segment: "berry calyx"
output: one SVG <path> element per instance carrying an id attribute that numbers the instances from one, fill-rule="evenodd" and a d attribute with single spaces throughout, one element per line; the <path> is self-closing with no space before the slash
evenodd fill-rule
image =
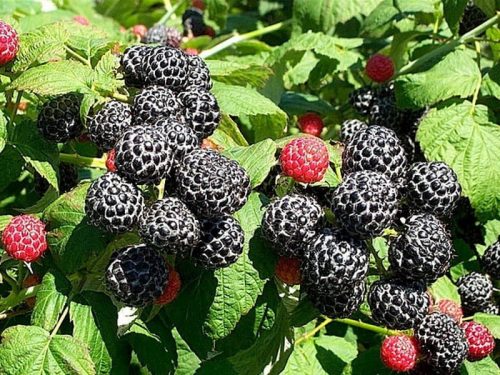
<path id="1" fill-rule="evenodd" d="M 29 215 L 20 215 L 13 218 L 6 227 L 2 235 L 2 240 L 5 250 L 10 257 L 27 262 L 32 262 L 38 260 L 47 248 L 45 225 L 41 220 Z"/>
<path id="2" fill-rule="evenodd" d="M 15 58 L 19 49 L 19 42 L 18 35 L 15 29 L 8 24 L 0 20 L 0 66 L 6 64 Z"/>
<path id="3" fill-rule="evenodd" d="M 310 183 L 321 181 L 327 171 L 329 164 L 329 156 L 328 151 L 323 141 L 313 138 L 299 138 L 291 141 L 284 147 L 280 155 L 280 161 L 282 170 L 284 175 L 291 177 L 297 182 Z"/>
<path id="4" fill-rule="evenodd" d="M 462 323 L 461 327 L 464 331 L 468 344 L 469 349 L 467 357 L 468 361 L 478 361 L 484 358 L 493 352 L 495 346 L 495 342 L 494 338 L 489 330 L 484 326 L 476 322 L 470 321 Z"/>
<path id="5" fill-rule="evenodd" d="M 275 270 L 275 274 L 278 279 L 285 283 L 289 285 L 300 285 L 301 281 L 300 259 L 284 257 L 280 257 L 276 265 Z"/>
<path id="6" fill-rule="evenodd" d="M 395 68 L 393 61 L 390 57 L 379 54 L 376 54 L 369 58 L 365 69 L 367 74 L 369 78 L 376 82 L 382 83 L 387 81 L 393 77 Z"/>
<path id="7" fill-rule="evenodd" d="M 440 312 L 449 316 L 459 323 L 460 323 L 463 317 L 463 313 L 462 309 L 460 305 L 454 301 L 446 299 L 437 301 L 439 302 L 433 306 L 432 310 L 435 311 Z"/>
<path id="8" fill-rule="evenodd" d="M 400 372 L 404 372 L 412 370 L 415 366 L 417 362 L 417 358 L 419 354 L 419 350 L 418 341 L 413 337 L 403 335 L 399 336 L 390 336 L 385 339 L 382 344 L 380 353 L 381 359 L 385 366 L 393 371 Z"/>
<path id="9" fill-rule="evenodd" d="M 115 165 L 115 156 L 116 152 L 114 148 L 107 153 L 106 166 L 107 170 L 110 172 L 116 172 L 117 170 L 116 166 Z"/>
<path id="10" fill-rule="evenodd" d="M 167 283 L 163 292 L 162 295 L 155 300 L 154 304 L 163 305 L 171 303 L 177 296 L 181 288 L 181 279 L 179 273 L 169 264 L 167 264 L 168 272 L 168 278 Z"/>
<path id="11" fill-rule="evenodd" d="M 131 29 L 132 34 L 142 39 L 143 38 L 146 36 L 148 29 L 145 25 L 141 24 L 136 24 L 138 25 L 134 25 Z"/>
<path id="12" fill-rule="evenodd" d="M 318 114 L 314 113 L 306 113 L 298 118 L 298 123 L 300 130 L 304 133 L 312 135 L 318 137 L 320 137 L 322 131 L 324 127 L 324 124 L 322 119 Z"/>

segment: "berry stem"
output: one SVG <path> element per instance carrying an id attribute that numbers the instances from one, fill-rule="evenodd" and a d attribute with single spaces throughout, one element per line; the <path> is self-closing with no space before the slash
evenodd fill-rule
<path id="1" fill-rule="evenodd" d="M 323 315 L 324 320 L 318 325 L 313 329 L 300 337 L 296 340 L 295 344 L 298 344 L 311 338 L 318 332 L 332 322 L 336 322 L 344 324 L 363 329 L 377 333 L 388 336 L 401 335 L 403 331 L 392 330 L 367 323 L 360 321 L 346 318 L 342 318 L 332 319 Z"/>
<path id="2" fill-rule="evenodd" d="M 451 51 L 455 49 L 458 45 L 466 43 L 471 40 L 473 40 L 476 36 L 480 34 L 490 27 L 494 25 L 499 21 L 500 17 L 500 13 L 497 14 L 480 25 L 460 37 L 461 38 L 454 39 L 447 43 L 422 56 L 416 60 L 411 62 L 399 70 L 397 76 L 409 73 L 421 67 L 430 60 Z"/>
<path id="3" fill-rule="evenodd" d="M 129 97 L 127 95 L 121 94 L 117 92 L 115 92 L 111 94 L 111 96 L 112 98 L 124 103 L 129 103 Z"/>
<path id="4" fill-rule="evenodd" d="M 52 331 L 50 335 L 50 338 L 53 338 L 57 333 L 65 319 L 69 311 L 69 305 L 67 305 L 63 311 L 56 325 Z"/>
<path id="5" fill-rule="evenodd" d="M 16 316 L 23 315 L 30 312 L 32 310 L 30 309 L 24 309 L 16 311 L 7 313 L 0 313 L 0 320 L 12 318 Z"/>
<path id="6" fill-rule="evenodd" d="M 171 17 L 175 19 L 175 12 L 184 4 L 186 0 L 182 0 L 173 6 L 172 5 L 170 1 L 171 0 L 164 0 L 165 8 L 167 9 L 167 13 L 155 24 L 160 25 L 162 25 L 166 23 Z"/>
<path id="7" fill-rule="evenodd" d="M 383 264 L 382 260 L 379 256 L 377 250 L 375 249 L 371 240 L 366 240 L 368 241 L 365 241 L 370 252 L 372 254 L 375 261 L 378 272 L 382 275 L 386 274 L 387 272 Z"/>
<path id="8" fill-rule="evenodd" d="M 200 57 L 205 58 L 212 56 L 229 47 L 240 42 L 267 34 L 276 31 L 280 30 L 286 27 L 291 24 L 291 20 L 281 22 L 256 30 L 243 34 L 239 34 L 235 33 L 233 36 L 210 49 L 204 51 L 199 54 Z"/>
<path id="9" fill-rule="evenodd" d="M 65 163 L 79 166 L 84 167 L 97 168 L 106 170 L 106 155 L 100 158 L 96 158 L 86 157 L 76 154 L 68 154 L 62 153 L 58 156 L 60 156 L 60 161 Z"/>
<path id="10" fill-rule="evenodd" d="M 36 295 L 40 285 L 37 285 L 21 290 L 18 292 L 12 292 L 4 299 L 0 299 L 0 308 L 1 314 L 11 309 L 19 304 L 25 300 Z"/>
<path id="11" fill-rule="evenodd" d="M 158 187 L 158 200 L 159 200 L 163 199 L 165 191 L 165 183 L 166 183 L 165 179 L 162 179 L 159 184 Z"/>
<path id="12" fill-rule="evenodd" d="M 91 67 L 91 63 L 86 59 L 77 53 L 67 46 L 64 46 L 64 48 L 67 52 L 70 55 L 79 61 L 83 63 L 83 64 Z"/>

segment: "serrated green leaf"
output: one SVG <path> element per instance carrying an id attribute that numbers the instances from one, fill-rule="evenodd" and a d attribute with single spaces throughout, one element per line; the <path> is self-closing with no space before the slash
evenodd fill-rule
<path id="1" fill-rule="evenodd" d="M 63 310 L 71 290 L 71 285 L 67 279 L 59 272 L 54 270 L 45 274 L 36 295 L 36 303 L 31 318 L 31 324 L 42 328 L 48 331 L 52 330 L 55 326 L 58 320 L 59 316 Z"/>
<path id="2" fill-rule="evenodd" d="M 244 207 L 234 215 L 241 225 L 245 235 L 245 240 L 243 253 L 236 263 L 226 268 L 215 271 L 214 275 L 217 280 L 217 284 L 213 301 L 208 311 L 205 326 L 205 330 L 208 336 L 216 340 L 226 336 L 233 330 L 242 315 L 247 314 L 254 305 L 258 297 L 263 291 L 265 283 L 273 274 L 273 255 L 256 232 L 260 225 L 263 213 L 261 196 L 256 193 L 252 193 Z"/>
<path id="3" fill-rule="evenodd" d="M 384 365 L 380 359 L 380 345 L 373 345 L 367 350 L 360 353 L 356 359 L 352 362 L 351 367 L 352 374 L 367 374 L 388 375 L 392 375 L 395 373 Z"/>
<path id="4" fill-rule="evenodd" d="M 2 334 L 2 342 L 0 346 L 0 363 L 2 366 L 2 374 L 9 375 L 30 375 L 34 374 L 47 375 L 62 375 L 71 374 L 92 375 L 96 373 L 87 349 L 85 345 L 71 336 L 63 335 L 59 335 L 51 336 L 49 332 L 39 327 L 29 326 L 14 326 L 5 330 Z"/>
<path id="5" fill-rule="evenodd" d="M 293 6 L 293 11 L 294 31 L 297 33 L 310 30 L 315 31 L 321 31 L 326 33 L 332 29 L 334 25 L 334 14 L 333 10 L 335 6 L 335 0 L 318 0 L 313 2 L 308 0 L 295 0 Z"/>
<path id="6" fill-rule="evenodd" d="M 267 67 L 254 64 L 244 64 L 239 62 L 216 60 L 207 60 L 206 62 L 210 72 L 211 78 L 216 81 L 232 85 L 236 85 L 245 86 L 249 85 L 258 88 L 263 87 L 269 76 L 273 73 L 271 69 Z"/>
<path id="7" fill-rule="evenodd" d="M 485 96 L 492 96 L 500 100 L 500 64 L 497 64 L 491 68 L 485 76 L 482 82 L 481 90 L 481 94 Z"/>
<path id="8" fill-rule="evenodd" d="M 362 33 L 365 33 L 375 37 L 380 37 L 392 26 L 393 22 L 398 15 L 399 11 L 394 5 L 393 0 L 384 0 L 370 13 L 364 21 L 362 28 Z"/>
<path id="9" fill-rule="evenodd" d="M 80 185 L 71 191 L 63 195 L 53 203 L 45 210 L 43 215 L 44 219 L 51 223 L 50 230 L 47 234 L 47 239 L 54 259 L 60 268 L 67 273 L 72 273 L 77 271 L 84 266 L 91 256 L 104 250 L 106 246 L 108 237 L 107 234 L 95 227 L 90 225 L 86 222 L 84 209 L 86 193 L 90 185 L 88 182 Z"/>
<path id="10" fill-rule="evenodd" d="M 398 105 L 405 107 L 414 107 L 419 108 L 434 104 L 440 101 L 453 97 L 458 97 L 465 98 L 471 96 L 481 82 L 481 73 L 476 63 L 468 53 L 462 50 L 458 50 L 448 54 L 440 61 L 428 70 L 421 72 L 402 76 L 395 81 L 396 96 Z"/>
<path id="11" fill-rule="evenodd" d="M 460 296 L 458 292 L 457 288 L 447 276 L 443 276 L 436 281 L 428 288 L 435 301 L 438 301 L 442 299 L 448 299 L 456 302 L 460 304 L 461 302 Z"/>
<path id="12" fill-rule="evenodd" d="M 466 0 L 443 0 L 443 11 L 445 19 L 450 29 L 457 31 L 459 22 L 462 16 L 468 1 Z"/>
<path id="13" fill-rule="evenodd" d="M 500 316 L 482 313 L 477 313 L 473 316 L 473 320 L 477 322 L 482 324 L 488 328 L 492 334 L 496 339 L 500 339 Z"/>
<path id="14" fill-rule="evenodd" d="M 322 335 L 313 341 L 318 351 L 318 358 L 324 369 L 330 374 L 333 372 L 327 370 L 331 370 L 335 369 L 339 370 L 342 369 L 342 363 L 347 364 L 351 362 L 357 357 L 358 353 L 357 343 L 348 341 L 346 338 L 342 337 L 326 335 Z"/>
<path id="15" fill-rule="evenodd" d="M 325 115 L 335 111 L 331 104 L 314 95 L 296 92 L 285 92 L 282 96 L 279 105 L 283 110 L 292 115 L 301 115 L 307 112 L 313 112 Z"/>
<path id="16" fill-rule="evenodd" d="M 19 209 L 20 212 L 27 213 L 38 213 L 42 211 L 47 207 L 59 197 L 59 193 L 51 186 L 49 186 L 49 187 L 41 198 L 33 205 L 27 208 L 21 209 Z"/>
<path id="17" fill-rule="evenodd" d="M 484 240 L 484 244 L 476 244 L 476 249 L 479 255 L 482 256 L 486 250 L 488 246 L 489 246 L 499 240 L 500 234 L 500 220 L 488 220 L 484 225 L 484 233 L 485 231 Z"/>
<path id="18" fill-rule="evenodd" d="M 25 164 L 24 160 L 20 153 L 11 145 L 7 144 L 4 149 L 0 156 L 0 169 L 3 171 L 0 174 L 0 192 L 4 190 L 10 184 L 18 178 L 22 171 Z"/>
<path id="19" fill-rule="evenodd" d="M 35 14 L 23 17 L 19 21 L 19 27 L 18 31 L 22 31 L 21 38 L 22 39 L 22 34 L 26 35 L 31 32 L 42 30 L 43 26 L 66 20 L 67 21 L 72 20 L 75 14 L 66 10 L 58 9 L 52 11 Z"/>
<path id="20" fill-rule="evenodd" d="M 491 357 L 487 357 L 480 361 L 474 362 L 465 361 L 464 365 L 461 369 L 461 375 L 497 375 L 500 373 L 500 369 L 498 365 L 494 361 Z"/>
<path id="21" fill-rule="evenodd" d="M 176 328 L 172 329 L 172 334 L 174 338 L 176 343 L 177 361 L 177 366 L 175 370 L 175 375 L 189 375 L 194 374 L 199 367 L 200 367 L 201 361 L 191 349 L 190 349 L 188 344 L 183 339 L 180 335 Z"/>
<path id="22" fill-rule="evenodd" d="M 309 340 L 300 345 L 295 345 L 294 349 L 282 374 L 284 375 L 301 374 L 309 374 L 328 375 L 328 374 L 317 357 L 317 349 L 313 340 Z"/>
<path id="23" fill-rule="evenodd" d="M 13 217 L 12 215 L 0 215 L 0 231 L 3 231 Z"/>
<path id="24" fill-rule="evenodd" d="M 7 142 L 7 136 L 8 138 L 7 129 L 7 120 L 4 115 L 3 112 L 0 112 L 0 153 L 3 151 Z"/>
<path id="25" fill-rule="evenodd" d="M 320 60 L 312 50 L 308 50 L 310 51 L 305 51 L 300 60 L 296 65 L 287 72 L 283 78 L 286 86 L 287 87 L 297 86 L 308 82 L 310 76 L 312 72 L 318 64 Z"/>
<path id="26" fill-rule="evenodd" d="M 123 86 L 123 81 L 116 80 L 114 72 L 119 67 L 119 62 L 115 55 L 113 55 L 111 51 L 104 54 L 97 64 L 94 72 L 93 81 L 93 85 L 97 91 L 106 94 L 106 93 L 110 94 L 117 90 L 119 87 Z"/>
<path id="27" fill-rule="evenodd" d="M 216 22 L 219 26 L 223 27 L 226 22 L 226 17 L 229 9 L 229 5 L 227 0 L 205 0 L 207 17 L 212 20 Z"/>
<path id="28" fill-rule="evenodd" d="M 144 322 L 140 320 L 136 320 L 124 337 L 129 341 L 137 356 L 142 365 L 147 367 L 153 374 L 169 374 L 173 372 L 174 362 L 172 353 L 167 346 L 165 342 L 163 342 L 160 336 L 152 332 Z"/>
<path id="29" fill-rule="evenodd" d="M 470 102 L 466 102 L 457 103 L 431 110 L 422 121 L 417 132 L 417 137 L 427 159 L 437 161 L 444 161 L 456 172 L 464 194 L 469 197 L 472 206 L 481 220 L 500 218 L 500 197 L 497 193 L 497 188 L 500 184 L 500 127 L 489 121 L 488 108 L 478 104 L 474 109 Z M 487 168 L 477 166 L 488 166 Z"/>
<path id="30" fill-rule="evenodd" d="M 231 159 L 236 160 L 246 171 L 250 177 L 252 189 L 258 186 L 265 180 L 271 169 L 277 163 L 275 155 L 277 148 L 275 143 L 272 140 L 268 139 L 246 147 L 239 146 L 225 150 L 224 154 Z"/>
<path id="31" fill-rule="evenodd" d="M 217 146 L 222 148 L 222 150 L 238 146 L 248 146 L 248 143 L 242 134 L 237 124 L 227 115 L 223 114 L 221 121 L 214 133 L 210 138 Z"/>
<path id="32" fill-rule="evenodd" d="M 42 177 L 46 179 L 55 190 L 59 192 L 57 172 L 57 159 L 58 151 L 56 145 L 48 142 L 42 138 L 36 126 L 33 122 L 22 122 L 15 127 L 11 143 L 27 163 L 31 165 Z"/>
<path id="33" fill-rule="evenodd" d="M 22 90 L 28 91 L 40 95 L 57 95 L 72 92 L 87 93 L 91 92 L 89 82 L 90 77 L 92 77 L 93 73 L 92 69 L 88 66 L 72 60 L 64 60 L 49 63 L 36 67 L 30 69 L 23 73 L 10 84 L 9 89 Z"/>

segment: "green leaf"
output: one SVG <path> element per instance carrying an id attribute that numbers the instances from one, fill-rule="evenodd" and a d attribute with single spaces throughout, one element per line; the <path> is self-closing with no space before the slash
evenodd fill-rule
<path id="1" fill-rule="evenodd" d="M 104 250 L 107 243 L 108 236 L 97 228 L 88 224 L 85 219 L 85 197 L 90 184 L 85 183 L 78 186 L 78 187 L 63 195 L 49 206 L 44 212 L 43 218 L 51 223 L 50 230 L 47 234 L 47 239 L 54 259 L 60 268 L 67 273 L 72 273 L 78 271 L 88 260 L 92 255 Z"/>
<path id="2" fill-rule="evenodd" d="M 500 339 L 500 316 L 496 315 L 492 315 L 483 313 L 477 313 L 473 316 L 473 320 L 477 322 L 482 324 L 488 328 L 492 334 L 496 339 Z"/>
<path id="3" fill-rule="evenodd" d="M 461 374 L 466 375 L 497 375 L 500 373 L 500 369 L 499 367 L 492 358 L 488 356 L 480 361 L 474 362 L 465 361 L 464 365 L 461 369 Z"/>
<path id="4" fill-rule="evenodd" d="M 115 71 L 119 66 L 119 62 L 116 56 L 111 53 L 113 52 L 109 51 L 104 54 L 97 64 L 95 68 L 93 80 L 93 85 L 96 90 L 104 94 L 111 94 L 116 91 L 119 87 L 123 86 L 123 81 L 120 81 L 115 78 Z"/>
<path id="5" fill-rule="evenodd" d="M 284 375 L 301 374 L 309 374 L 328 375 L 328 374 L 317 357 L 317 348 L 313 340 L 309 340 L 299 345 L 295 345 L 294 349 L 282 374 Z"/>
<path id="6" fill-rule="evenodd" d="M 277 150 L 276 145 L 272 140 L 268 139 L 247 147 L 242 147 L 240 146 L 228 149 L 223 153 L 228 157 L 237 161 L 246 171 L 249 174 L 252 188 L 259 186 L 264 181 L 271 169 L 276 163 L 275 155 Z"/>
<path id="7" fill-rule="evenodd" d="M 332 113 L 334 109 L 331 104 L 314 95 L 302 93 L 294 92 L 285 92 L 282 96 L 279 105 L 283 110 L 292 115 L 301 115 L 307 112 L 314 112 L 325 115 Z"/>
<path id="8" fill-rule="evenodd" d="M 248 146 L 248 143 L 242 134 L 237 124 L 227 115 L 223 114 L 221 121 L 219 125 L 214 133 L 210 138 L 216 144 L 223 149 L 225 149 L 237 146 Z"/>
<path id="9" fill-rule="evenodd" d="M 294 29 L 297 33 L 301 31 L 321 31 L 326 33 L 332 29 L 334 25 L 334 6 L 335 8 L 334 0 L 319 0 L 315 1 L 305 0 L 295 0 L 293 6 L 293 11 Z"/>
<path id="10" fill-rule="evenodd" d="M 458 25 L 467 4 L 468 0 L 443 0 L 443 10 L 444 16 L 448 25 L 451 29 L 455 31 L 458 29 Z"/>
<path id="11" fill-rule="evenodd" d="M 43 278 L 36 296 L 36 303 L 31 318 L 31 324 L 38 326 L 48 331 L 52 330 L 55 326 L 59 318 L 59 316 L 64 308 L 71 290 L 71 285 L 67 279 L 59 272 L 54 270 L 45 274 Z"/>
<path id="12" fill-rule="evenodd" d="M 184 340 L 174 326 L 172 333 L 176 343 L 177 361 L 177 366 L 175 370 L 175 375 L 190 375 L 196 373 L 196 370 L 200 367 L 201 361 L 194 352 L 190 349 L 188 344 Z"/>
<path id="13" fill-rule="evenodd" d="M 168 374 L 173 372 L 174 361 L 173 356 L 166 343 L 162 341 L 160 336 L 151 332 L 147 325 L 142 320 L 136 320 L 129 330 L 125 337 L 130 343 L 137 355 L 140 362 L 150 370 L 154 374 Z"/>
<path id="14" fill-rule="evenodd" d="M 13 217 L 12 215 L 0 215 L 0 231 L 3 231 Z"/>
<path id="15" fill-rule="evenodd" d="M 273 73 L 271 69 L 264 66 L 253 64 L 245 64 L 238 62 L 215 60 L 207 60 L 206 62 L 210 72 L 211 78 L 216 81 L 232 85 L 246 86 L 249 85 L 258 88 L 262 88 L 269 77 Z"/>
<path id="16" fill-rule="evenodd" d="M 229 7 L 227 0 L 205 0 L 207 18 L 212 20 L 216 22 L 219 26 L 223 27 L 225 25 L 228 11 Z"/>
<path id="17" fill-rule="evenodd" d="M 45 330 L 39 327 L 18 325 L 8 328 L 2 333 L 2 342 L 0 346 L 0 362 L 2 370 L 2 374 L 9 375 L 30 375 L 34 374 L 57 375 L 73 374 L 88 375 L 92 375 L 96 373 L 87 348 L 81 342 L 70 336 L 64 335 L 58 335 L 52 336 Z"/>
<path id="18" fill-rule="evenodd" d="M 258 297 L 263 291 L 265 283 L 273 275 L 273 256 L 256 231 L 260 226 L 263 213 L 261 196 L 256 193 L 252 193 L 249 198 L 247 204 L 235 214 L 235 218 L 240 222 L 245 235 L 244 251 L 236 263 L 226 268 L 215 271 L 214 276 L 218 280 L 213 302 L 208 311 L 205 326 L 206 334 L 215 340 L 225 337 L 233 330 L 242 315 L 247 314 L 254 305 Z M 249 246 L 252 241 L 252 247 Z"/>
<path id="19" fill-rule="evenodd" d="M 2 191 L 18 178 L 22 171 L 25 164 L 25 162 L 23 158 L 18 151 L 11 144 L 7 144 L 3 151 L 0 155 L 0 169 L 3 171 L 0 174 L 0 191 Z"/>
<path id="20" fill-rule="evenodd" d="M 0 153 L 3 151 L 7 142 L 7 136 L 8 138 L 7 129 L 7 120 L 4 115 L 3 112 L 0 112 Z"/>
<path id="21" fill-rule="evenodd" d="M 427 159 L 437 161 L 444 161 L 456 172 L 464 194 L 469 198 L 478 218 L 484 220 L 500 217 L 500 198 L 497 193 L 497 186 L 500 186 L 500 127 L 489 120 L 488 109 L 480 104 L 474 108 L 470 102 L 455 103 L 431 110 L 420 124 L 417 134 L 418 139 Z"/>
<path id="22" fill-rule="evenodd" d="M 488 246 L 494 243 L 499 239 L 500 235 L 500 220 L 489 220 L 484 225 L 485 236 L 484 234 L 484 244 L 476 244 L 476 249 L 480 256 L 482 256 L 486 250 Z"/>
<path id="23" fill-rule="evenodd" d="M 90 84 L 89 80 L 92 76 L 93 72 L 91 68 L 78 62 L 71 60 L 64 60 L 49 63 L 36 67 L 30 69 L 23 73 L 10 84 L 9 89 L 22 90 L 28 91 L 40 95 L 56 95 L 74 92 L 86 93 L 90 92 Z"/>
<path id="24" fill-rule="evenodd" d="M 460 304 L 461 300 L 457 288 L 447 276 L 443 276 L 436 281 L 428 288 L 435 301 L 438 301 L 442 299 L 448 299 L 456 302 Z"/>
<path id="25" fill-rule="evenodd" d="M 482 83 L 481 90 L 481 94 L 485 96 L 492 96 L 500 100 L 500 64 L 497 64 L 491 68 L 485 76 Z"/>
<path id="26" fill-rule="evenodd" d="M 368 34 L 375 37 L 381 37 L 392 25 L 394 20 L 400 13 L 398 9 L 394 5 L 393 0 L 384 0 L 372 11 L 364 21 L 362 29 L 362 33 Z"/>
<path id="27" fill-rule="evenodd" d="M 43 139 L 34 123 L 25 121 L 17 125 L 14 130 L 11 143 L 21 155 L 25 161 L 29 164 L 44 178 L 53 186 L 56 191 L 59 191 L 57 175 L 57 157 L 58 153 L 57 146 Z"/>
<path id="28" fill-rule="evenodd" d="M 346 367 L 346 365 L 352 362 L 358 355 L 357 343 L 348 341 L 347 339 L 343 337 L 323 335 L 314 340 L 317 352 L 316 356 L 322 367 L 329 374 L 342 373 L 342 369 Z"/>
<path id="29" fill-rule="evenodd" d="M 440 61 L 428 70 L 421 72 L 402 76 L 395 81 L 396 96 L 398 105 L 405 107 L 423 107 L 427 105 L 431 105 L 452 97 L 458 97 L 465 98 L 471 96 L 481 82 L 481 73 L 474 59 L 466 52 L 461 50 L 457 50 L 448 54 Z"/>

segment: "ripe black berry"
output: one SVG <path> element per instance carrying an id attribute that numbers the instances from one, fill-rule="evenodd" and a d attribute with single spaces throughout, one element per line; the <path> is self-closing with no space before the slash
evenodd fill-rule
<path id="1" fill-rule="evenodd" d="M 201 239 L 198 247 L 193 250 L 192 254 L 192 258 L 197 265 L 207 269 L 217 269 L 226 267 L 236 262 L 243 251 L 244 237 L 244 233 L 238 221 L 230 216 L 224 216 L 220 217 L 201 220 Z"/>
<path id="2" fill-rule="evenodd" d="M 123 303 L 128 306 L 141 307 L 151 303 L 162 294 L 167 282 L 169 272 L 165 262 L 161 256 L 153 249 L 145 245 L 137 245 L 123 248 L 113 253 L 105 273 L 106 286 L 108 290 L 118 301 Z"/>
<path id="3" fill-rule="evenodd" d="M 93 142 L 102 150 L 107 151 L 113 148 L 116 142 L 123 133 L 131 124 L 132 115 L 131 114 L 131 109 L 129 105 L 114 100 L 108 102 L 89 120 L 88 127 L 88 131 L 90 139 Z"/>
<path id="4" fill-rule="evenodd" d="M 197 245 L 200 239 L 200 224 L 193 214 L 182 201 L 174 197 L 169 197 L 157 201 L 150 207 L 146 209 L 140 221 L 139 234 L 146 243 L 168 254 L 175 254 L 184 257 L 188 256 L 193 248 Z"/>
<path id="5" fill-rule="evenodd" d="M 152 85 L 158 85 L 167 87 L 173 90 L 183 90 L 186 84 L 189 68 L 187 57 L 183 52 L 177 49 L 169 47 L 156 47 L 143 58 L 143 66 L 146 82 Z"/>
<path id="6" fill-rule="evenodd" d="M 166 88 L 158 86 L 151 86 L 142 90 L 139 94 L 135 96 L 132 110 L 133 116 L 133 123 L 136 125 L 151 125 L 159 119 L 162 118 L 169 118 L 181 121 L 183 121 L 183 105 L 177 98 L 174 92 Z"/>
<path id="7" fill-rule="evenodd" d="M 362 303 L 366 289 L 364 281 L 349 285 L 348 289 L 344 289 L 342 292 L 336 293 L 331 291 L 325 294 L 319 293 L 313 289 L 308 289 L 307 291 L 309 298 L 314 306 L 318 309 L 320 313 L 325 315 L 333 319 L 338 318 L 347 318 L 357 311 Z"/>
<path id="8" fill-rule="evenodd" d="M 133 229 L 137 223 L 143 211 L 144 199 L 141 191 L 133 184 L 127 181 L 116 173 L 107 173 L 94 181 L 88 190 L 85 203 L 85 210 L 89 223 L 99 228 L 103 228 L 109 232 L 116 233 L 126 232 Z"/>
<path id="9" fill-rule="evenodd" d="M 313 238 L 320 226 L 324 215 L 323 210 L 313 198 L 302 195 L 295 194 L 284 197 L 273 202 L 267 206 L 262 222 L 262 232 L 265 238 L 271 242 L 276 250 L 283 256 L 300 258 L 303 253 L 308 242 Z"/>
<path id="10" fill-rule="evenodd" d="M 463 309 L 468 313 L 482 312 L 485 307 L 491 303 L 493 294 L 493 285 L 489 276 L 481 274 L 477 272 L 472 272 L 460 278 L 457 283 L 458 291 L 461 297 Z"/>
<path id="11" fill-rule="evenodd" d="M 370 87 L 362 87 L 362 88 L 355 90 L 350 94 L 349 99 L 351 106 L 361 115 L 365 116 L 369 114 L 373 101 L 375 94 L 375 90 Z"/>
<path id="12" fill-rule="evenodd" d="M 487 248 L 481 260 L 481 264 L 484 271 L 492 278 L 496 280 L 500 280 L 500 239 L 494 243 Z"/>
<path id="13" fill-rule="evenodd" d="M 204 60 L 198 56 L 194 55 L 187 55 L 189 66 L 189 70 L 186 87 L 186 91 L 187 90 L 195 89 L 194 90 L 200 89 L 208 91 L 212 88 L 212 82 L 210 77 L 210 73 L 206 64 Z"/>
<path id="14" fill-rule="evenodd" d="M 145 83 L 145 79 L 143 67 L 143 61 L 144 57 L 152 51 L 152 47 L 140 45 L 136 45 L 130 47 L 125 50 L 121 58 L 121 66 L 124 74 L 125 82 L 126 86 L 138 87 L 142 87 Z"/>
<path id="15" fill-rule="evenodd" d="M 187 124 L 194 130 L 200 141 L 213 133 L 219 124 L 221 116 L 219 106 L 215 97 L 210 92 L 199 89 L 191 89 L 180 94 L 179 99 L 181 100 L 185 110 L 184 114 Z"/>
<path id="16" fill-rule="evenodd" d="M 159 127 L 153 127 L 133 126 L 126 130 L 116 144 L 115 149 L 115 165 L 119 174 L 127 178 L 128 180 L 138 184 L 158 184 L 160 180 L 166 176 L 172 166 L 172 157 L 173 153 L 167 144 L 166 138 Z"/>
<path id="17" fill-rule="evenodd" d="M 38 117 L 38 128 L 44 138 L 50 141 L 57 142 L 65 142 L 80 135 L 83 127 L 80 117 L 80 106 L 81 98 L 75 94 L 71 93 L 56 97 L 44 104 Z"/>
<path id="18" fill-rule="evenodd" d="M 182 17 L 184 27 L 184 31 L 185 35 L 193 34 L 194 37 L 204 35 L 206 26 L 203 19 L 203 15 L 202 11 L 196 8 L 190 8 L 185 11 Z"/>
<path id="19" fill-rule="evenodd" d="M 356 119 L 351 119 L 343 122 L 341 126 L 341 132 L 340 137 L 342 142 L 347 143 L 349 142 L 358 131 L 363 130 L 367 127 L 366 123 L 360 120 Z"/>
<path id="20" fill-rule="evenodd" d="M 148 29 L 147 33 L 142 40 L 143 43 L 150 44 L 156 43 L 165 46 L 169 46 L 175 48 L 179 48 L 182 38 L 182 34 L 175 28 L 171 27 L 167 27 L 161 24 L 157 24 Z"/>

